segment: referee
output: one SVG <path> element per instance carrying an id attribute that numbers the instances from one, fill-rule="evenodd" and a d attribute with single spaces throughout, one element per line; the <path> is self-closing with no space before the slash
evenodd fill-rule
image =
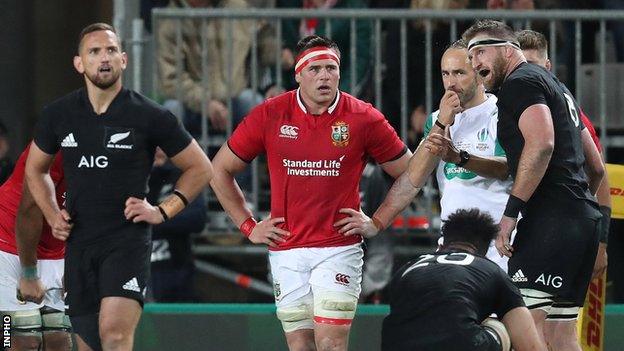
<path id="1" fill-rule="evenodd" d="M 527 63 L 512 29 L 503 23 L 491 20 L 482 20 L 470 27 L 462 36 L 467 40 L 473 67 L 483 79 L 486 89 L 498 92 L 499 121 L 498 126 L 498 138 L 506 152 L 510 172 L 514 177 L 514 184 L 501 221 L 496 245 L 501 255 L 509 256 L 509 274 L 520 290 L 542 336 L 543 323 L 553 304 L 564 307 L 560 313 L 574 318 L 583 304 L 597 252 L 601 217 L 598 204 L 591 193 L 583 166 L 585 161 L 580 133 L 584 127 L 580 120 L 578 106 L 552 73 L 541 67 Z M 518 214 L 522 213 L 513 247 L 509 244 L 509 235 L 516 225 Z M 578 343 L 568 350 L 580 350 Z"/>
<path id="2" fill-rule="evenodd" d="M 78 341 L 79 350 L 132 350 L 135 329 L 140 317 L 150 265 L 150 224 L 159 224 L 176 215 L 207 185 L 212 176 L 212 165 L 199 146 L 182 127 L 171 113 L 139 94 L 122 87 L 121 74 L 126 67 L 127 59 L 114 28 L 108 24 L 96 23 L 84 28 L 79 37 L 78 52 L 73 61 L 75 69 L 84 76 L 85 86 L 45 106 L 37 126 L 26 168 L 28 184 L 55 237 L 67 241 L 65 273 L 66 304 Z M 145 201 L 148 177 L 157 145 L 163 150 L 183 173 L 176 185 L 176 191 L 156 207 Z M 64 155 L 63 164 L 67 185 L 66 210 L 60 210 L 55 200 L 49 169 L 54 154 L 60 149 Z"/>

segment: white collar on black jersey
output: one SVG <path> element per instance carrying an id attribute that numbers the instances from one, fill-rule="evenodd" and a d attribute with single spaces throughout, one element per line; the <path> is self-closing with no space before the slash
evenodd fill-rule
<path id="1" fill-rule="evenodd" d="M 328 107 L 327 112 L 330 114 L 334 113 L 333 112 L 336 108 L 340 99 L 341 94 L 339 90 L 338 89 L 336 98 L 335 98 L 333 103 Z M 297 88 L 296 95 L 298 104 L 301 109 L 304 113 L 307 113 L 307 110 L 300 96 L 300 88 Z"/>

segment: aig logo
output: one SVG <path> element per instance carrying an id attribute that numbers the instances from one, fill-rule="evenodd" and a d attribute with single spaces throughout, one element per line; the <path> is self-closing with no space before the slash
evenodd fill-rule
<path id="1" fill-rule="evenodd" d="M 551 286 L 555 288 L 560 288 L 562 285 L 563 281 L 562 277 L 558 276 L 553 276 L 549 274 L 547 275 L 543 273 L 536 279 L 535 283 L 541 283 L 546 286 Z"/>
<path id="2" fill-rule="evenodd" d="M 98 156 L 88 155 L 86 156 L 82 155 L 80 161 L 78 165 L 78 168 L 107 168 L 108 164 L 108 160 L 106 156 Z"/>
<path id="3" fill-rule="evenodd" d="M 279 137 L 285 138 L 296 139 L 297 139 L 298 135 L 298 130 L 299 128 L 295 126 L 286 125 L 282 125 L 280 128 L 280 132 Z"/>

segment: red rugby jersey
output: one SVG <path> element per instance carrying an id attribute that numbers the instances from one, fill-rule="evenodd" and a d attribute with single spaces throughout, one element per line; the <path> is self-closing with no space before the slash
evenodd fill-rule
<path id="1" fill-rule="evenodd" d="M 24 179 L 25 165 L 30 145 L 21 154 L 16 164 L 12 174 L 0 188 L 0 231 L 0 251 L 6 252 L 17 255 L 17 251 L 15 239 L 15 226 L 16 216 L 22 194 L 22 187 Z M 44 220 L 41 237 L 37 250 L 38 259 L 63 259 L 65 250 L 65 243 L 54 238 L 51 233 L 51 229 Z M 65 190 L 65 184 L 63 180 L 62 158 L 59 152 L 55 158 L 50 173 L 55 186 L 57 200 L 59 204 L 63 204 L 63 198 Z"/>
<path id="2" fill-rule="evenodd" d="M 372 157 L 378 164 L 397 159 L 408 150 L 383 115 L 369 104 L 361 101 L 345 93 L 339 92 L 336 99 L 326 112 L 317 116 L 308 113 L 297 90 L 284 93 L 257 106 L 240 124 L 229 139 L 228 144 L 233 153 L 246 162 L 250 162 L 261 153 L 266 153 L 270 177 L 271 193 L 271 218 L 286 217 L 280 227 L 291 232 L 291 237 L 272 250 L 279 250 L 303 247 L 330 247 L 354 244 L 362 240 L 359 235 L 345 237 L 334 228 L 333 223 L 347 216 L 338 212 L 340 208 L 360 209 L 359 182 L 368 157 Z"/>
<path id="3" fill-rule="evenodd" d="M 592 123 L 586 115 L 582 109 L 581 108 L 580 112 L 582 123 L 583 123 L 590 133 L 593 141 L 598 149 L 599 152 L 602 153 L 602 149 L 599 138 Z"/>

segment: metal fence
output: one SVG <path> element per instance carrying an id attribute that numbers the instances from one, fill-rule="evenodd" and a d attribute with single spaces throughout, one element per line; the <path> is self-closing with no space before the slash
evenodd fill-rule
<path id="1" fill-rule="evenodd" d="M 399 80 L 391 83 L 399 86 L 399 106 L 394 106 L 400 113 L 398 132 L 403 140 L 407 140 L 410 123 L 408 93 L 409 81 L 417 81 L 424 86 L 424 106 L 427 114 L 437 109 L 435 85 L 442 79 L 432 73 L 439 62 L 434 61 L 433 52 L 456 40 L 461 34 L 461 27 L 478 19 L 489 18 L 502 20 L 528 30 L 539 22 L 549 40 L 549 54 L 555 71 L 560 72 L 559 59 L 565 54 L 571 63 L 567 68 L 574 78 L 568 85 L 575 93 L 577 99 L 585 109 L 599 129 L 605 151 L 607 147 L 621 144 L 620 140 L 607 134 L 608 129 L 624 129 L 624 119 L 620 114 L 624 107 L 623 99 L 624 89 L 624 70 L 621 63 L 608 63 L 608 54 L 614 47 L 608 45 L 608 28 L 611 24 L 624 22 L 624 11 L 588 11 L 576 10 L 508 11 L 469 10 L 453 11 L 395 9 L 333 9 L 329 10 L 265 9 L 234 10 L 226 9 L 182 9 L 160 8 L 152 11 L 154 39 L 164 21 L 174 21 L 176 30 L 176 67 L 181 78 L 185 63 L 182 51 L 184 39 L 182 28 L 184 21 L 192 20 L 201 22 L 201 28 L 205 28 L 210 21 L 221 20 L 228 30 L 229 36 L 225 43 L 225 57 L 232 63 L 234 48 L 232 33 L 234 21 L 248 20 L 251 43 L 248 53 L 247 67 L 249 87 L 253 92 L 258 90 L 259 51 L 258 32 L 262 25 L 272 25 L 275 37 L 274 58 L 275 85 L 281 86 L 285 78 L 282 73 L 281 48 L 285 21 L 315 18 L 325 25 L 327 36 L 332 37 L 332 20 L 348 21 L 350 46 L 340 48 L 344 53 L 348 51 L 351 77 L 356 77 L 355 71 L 358 65 L 369 64 L 371 68 L 368 78 L 370 94 L 366 97 L 381 111 L 384 107 L 384 78 L 390 70 L 398 70 Z M 424 40 L 424 60 L 417 63 L 424 66 L 424 76 L 408 76 L 408 62 L 414 58 L 407 56 L 414 20 L 422 24 Z M 356 41 L 362 36 L 357 29 L 362 20 L 371 24 L 370 43 L 371 62 L 358 62 Z M 202 103 L 201 144 L 207 148 L 215 142 L 220 145 L 231 132 L 233 128 L 230 117 L 225 136 L 212 138 L 207 119 L 207 108 Z M 257 211 L 262 197 L 268 195 L 268 189 L 261 189 L 258 179 L 262 172 L 256 160 L 252 165 L 253 178 L 250 199 Z M 399 67 L 389 67 L 383 53 L 389 42 L 398 42 L 399 49 Z M 201 68 L 202 85 L 209 93 L 206 39 L 202 33 Z M 159 84 L 158 65 L 150 64 L 152 71 L 152 96 L 163 97 Z M 448 40 L 444 42 L 434 38 L 435 26 L 443 22 L 448 28 Z M 586 45 L 594 45 L 596 60 L 586 65 L 581 58 Z M 429 185 L 424 191 L 427 210 L 430 218 L 434 192 Z M 582 37 L 582 28 L 588 25 L 597 26 L 596 36 L 588 40 Z M 135 33 L 136 37 L 132 42 L 135 48 L 145 46 L 140 33 Z M 224 73 L 228 87 L 232 87 L 232 69 L 228 68 Z M 178 84 L 175 96 L 167 97 L 183 101 L 183 88 Z M 158 57 L 159 43 L 155 40 L 151 59 Z M 398 27 L 398 32 L 390 33 L 384 30 L 390 23 Z M 360 82 L 353 79 L 347 91 L 355 91 Z M 231 117 L 233 101 L 231 96 L 226 103 Z M 146 50 L 134 50 L 134 54 L 146 54 Z M 134 88 L 141 87 L 135 80 Z M 565 53 L 562 48 L 569 48 Z"/>

